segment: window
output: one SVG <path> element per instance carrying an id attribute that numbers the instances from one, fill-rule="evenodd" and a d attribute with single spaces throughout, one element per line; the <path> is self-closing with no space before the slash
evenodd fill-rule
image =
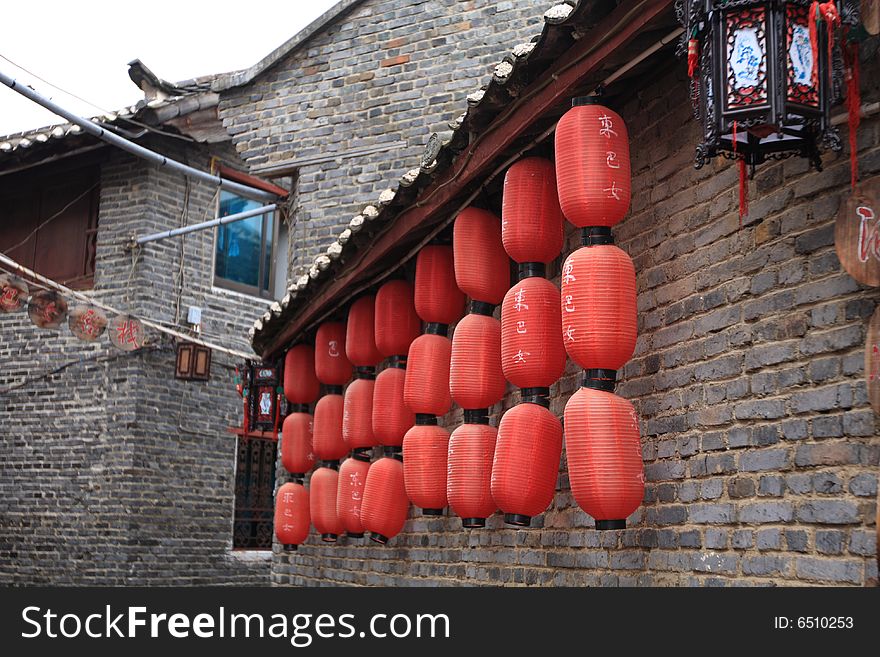
<path id="1" fill-rule="evenodd" d="M 274 268 L 278 237 L 275 213 L 267 213 L 217 227 L 215 252 L 215 284 L 255 296 L 271 298 L 274 292 Z M 223 190 L 220 195 L 218 216 L 222 217 L 243 212 L 261 207 L 264 203 Z"/>

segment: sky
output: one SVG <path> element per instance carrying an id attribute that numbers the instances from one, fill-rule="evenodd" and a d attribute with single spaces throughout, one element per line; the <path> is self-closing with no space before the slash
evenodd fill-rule
<path id="1" fill-rule="evenodd" d="M 127 62 L 138 58 L 163 80 L 178 81 L 203 75 L 249 68 L 337 3 L 338 0 L 210 0 L 151 0 L 145 3 L 30 0 L 6 0 L 0 10 L 0 22 L 3 26 L 0 41 L 0 71 L 29 85 L 67 109 L 89 117 L 131 105 L 144 97 L 127 75 Z M 0 84 L 0 136 L 65 121 Z M 95 107 L 75 99 L 37 79 L 17 67 L 21 67 L 99 107 Z"/>

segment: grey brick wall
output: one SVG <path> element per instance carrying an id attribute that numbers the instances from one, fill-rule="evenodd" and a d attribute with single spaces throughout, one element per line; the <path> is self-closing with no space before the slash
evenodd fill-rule
<path id="1" fill-rule="evenodd" d="M 118 353 L 105 338 L 92 346 L 78 341 L 65 329 L 59 332 L 41 331 L 32 326 L 23 312 L 1 317 L 3 338 L 0 348 L 0 388 L 70 361 L 87 360 L 1 396 L 0 428 L 0 584 L 259 584 L 268 582 L 269 561 L 232 553 L 233 480 L 236 453 L 235 438 L 224 429 L 240 423 L 240 400 L 232 384 L 232 357 L 214 352 L 211 382 L 181 382 L 174 379 L 174 350 L 169 340 L 152 331 L 153 346 L 128 356 Z M 136 261 L 121 248 L 128 237 L 180 226 L 186 179 L 120 153 L 110 152 L 101 166 L 101 189 L 94 297 L 116 306 L 174 325 L 181 239 L 147 244 Z M 203 327 L 211 339 L 247 352 L 245 333 L 251 319 L 265 308 L 266 302 L 212 290 L 213 231 L 189 235 L 184 242 L 182 315 L 189 304 L 203 307 Z M 150 146 L 207 171 L 210 153 L 203 147 L 156 141 Z M 203 184 L 191 185 L 188 223 L 214 217 L 214 191 Z M 232 164 L 234 152 L 218 150 Z"/>

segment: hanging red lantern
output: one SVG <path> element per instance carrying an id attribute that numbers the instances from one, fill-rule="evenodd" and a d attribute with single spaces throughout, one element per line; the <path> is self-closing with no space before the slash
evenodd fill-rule
<path id="1" fill-rule="evenodd" d="M 477 528 L 485 526 L 485 520 L 496 511 L 497 507 L 491 495 L 491 473 L 497 433 L 497 429 L 486 424 L 461 424 L 451 435 L 448 446 L 447 495 L 450 506 L 454 512 L 462 518 L 463 528 Z"/>
<path id="2" fill-rule="evenodd" d="M 407 518 L 409 505 L 404 484 L 404 467 L 399 458 L 386 456 L 373 463 L 367 475 L 363 503 L 361 509 L 361 518 L 364 529 L 370 532 L 370 538 L 381 544 L 385 544 L 402 530 Z"/>
<path id="3" fill-rule="evenodd" d="M 312 424 L 313 418 L 309 413 L 295 412 L 288 415 L 284 420 L 282 427 L 281 456 L 283 466 L 290 474 L 302 475 L 310 471 L 315 461 L 312 444 Z"/>
<path id="4" fill-rule="evenodd" d="M 490 407 L 502 399 L 506 391 L 506 383 L 501 366 L 501 323 L 493 317 L 474 313 L 465 316 L 456 327 L 452 342 L 449 383 L 452 399 L 464 409 L 474 409 Z"/>
<path id="5" fill-rule="evenodd" d="M 329 394 L 322 397 L 316 404 L 313 422 L 313 450 L 317 459 L 328 461 L 337 461 L 345 456 L 349 450 L 343 436 L 344 401 L 342 394 Z"/>
<path id="6" fill-rule="evenodd" d="M 597 103 L 598 98 L 575 98 L 572 108 L 558 121 L 555 134 L 556 170 L 559 201 L 565 217 L 577 227 L 612 226 L 622 220 L 629 208 L 631 191 L 631 178 L 628 133 L 621 117 L 611 110 Z"/>
<path id="7" fill-rule="evenodd" d="M 275 502 L 274 525 L 276 537 L 286 550 L 295 550 L 296 546 L 304 542 L 307 538 L 310 526 L 310 508 L 309 493 L 301 483 L 287 482 L 278 489 Z"/>
<path id="8" fill-rule="evenodd" d="M 375 297 L 371 295 L 365 295 L 356 300 L 350 307 L 347 322 L 345 347 L 347 357 L 351 364 L 359 368 L 367 367 L 372 368 L 380 363 L 383 357 L 376 347 L 375 336 Z"/>
<path id="9" fill-rule="evenodd" d="M 315 344 L 315 372 L 318 379 L 321 383 L 331 386 L 341 386 L 348 382 L 352 373 L 352 366 L 345 354 L 346 336 L 345 325 L 339 322 L 326 322 L 319 327 L 316 333 Z"/>
<path id="10" fill-rule="evenodd" d="M 569 399 L 564 412 L 565 435 L 568 469 L 572 493 L 579 506 L 596 520 L 596 529 L 620 529 L 625 527 L 625 519 L 639 507 L 644 496 L 643 464 L 637 415 L 631 403 L 607 390 L 582 387 Z M 588 384 L 602 386 L 604 382 L 593 381 Z"/>
<path id="11" fill-rule="evenodd" d="M 353 538 L 362 538 L 364 529 L 361 520 L 361 510 L 365 483 L 371 465 L 367 454 L 358 453 L 347 459 L 341 464 L 338 475 L 338 486 L 336 502 L 337 514 L 347 536 Z"/>
<path id="12" fill-rule="evenodd" d="M 455 277 L 458 288 L 473 300 L 494 305 L 499 305 L 510 286 L 510 263 L 501 240 L 501 221 L 493 214 L 486 210 L 470 207 L 461 211 L 456 218 L 453 233 L 453 242 Z"/>
<path id="13" fill-rule="evenodd" d="M 415 279 L 414 303 L 417 314 L 424 322 L 448 325 L 454 323 L 462 316 L 465 302 L 465 294 L 455 285 L 455 269 L 452 246 L 430 245 L 422 248 L 417 257 Z"/>
<path id="14" fill-rule="evenodd" d="M 562 427 L 558 419 L 548 410 L 546 398 L 531 398 L 540 401 L 529 403 L 525 402 L 513 407 L 506 412 L 499 424 L 491 477 L 491 489 L 493 500 L 504 514 L 506 523 L 519 526 L 529 526 L 531 518 L 545 511 L 553 499 L 559 470 L 563 438 Z"/>
<path id="15" fill-rule="evenodd" d="M 637 316 L 635 270 L 631 259 L 624 251 L 609 243 L 600 243 L 593 246 L 583 247 L 571 253 L 565 262 L 561 276 L 562 339 L 568 355 L 584 369 L 618 370 L 630 359 L 634 351 L 637 337 Z M 610 240 L 610 230 L 594 236 L 590 240 Z"/>
<path id="16" fill-rule="evenodd" d="M 406 370 L 399 367 L 391 366 L 380 372 L 376 379 L 373 396 L 372 417 L 372 428 L 377 444 L 388 446 L 401 446 L 405 433 L 415 424 L 415 414 L 409 409 L 404 400 L 404 394 L 406 375 Z"/>
<path id="17" fill-rule="evenodd" d="M 410 343 L 421 333 L 421 321 L 415 310 L 413 285 L 405 280 L 393 280 L 384 284 L 378 291 L 375 298 L 375 343 L 380 353 L 386 357 L 407 355 Z"/>
<path id="18" fill-rule="evenodd" d="M 538 157 L 527 157 L 516 162 L 507 171 L 504 181 L 502 207 L 502 239 L 504 248 L 509 256 L 518 263 L 531 262 L 548 263 L 554 260 L 562 250 L 564 238 L 564 218 L 559 203 L 555 168 L 552 161 Z"/>
<path id="19" fill-rule="evenodd" d="M 311 404 L 317 399 L 320 391 L 320 384 L 315 373 L 315 351 L 312 346 L 305 344 L 298 344 L 288 350 L 285 356 L 283 384 L 286 398 L 291 404 Z"/>
<path id="20" fill-rule="evenodd" d="M 560 292 L 553 283 L 544 278 L 534 276 L 523 279 L 508 291 L 502 304 L 501 317 L 501 361 L 503 374 L 510 383 L 521 388 L 543 387 L 548 388 L 561 376 L 565 367 L 566 355 L 562 339 L 562 325 L 560 313 Z"/>
<path id="21" fill-rule="evenodd" d="M 453 404 L 450 392 L 450 365 L 452 345 L 450 340 L 444 336 L 427 333 L 420 336 L 411 344 L 408 356 L 404 393 L 405 404 L 413 413 L 439 416 L 447 413 Z"/>
<path id="22" fill-rule="evenodd" d="M 424 515 L 441 515 L 443 509 L 448 505 L 447 494 L 447 467 L 449 432 L 443 427 L 438 426 L 435 419 L 432 424 L 418 424 L 411 427 L 404 438 L 403 447 L 405 486 L 408 498 L 415 506 L 420 507 Z"/>
<path id="23" fill-rule="evenodd" d="M 310 512 L 313 525 L 321 536 L 322 541 L 326 542 L 335 543 L 338 536 L 344 529 L 337 513 L 338 472 L 334 469 L 319 466 L 313 473 L 310 480 Z"/>
<path id="24" fill-rule="evenodd" d="M 344 440 L 350 450 L 361 450 L 371 448 L 377 444 L 372 427 L 373 400 L 375 380 L 368 378 L 357 378 L 350 383 L 345 392 L 342 432 Z"/>

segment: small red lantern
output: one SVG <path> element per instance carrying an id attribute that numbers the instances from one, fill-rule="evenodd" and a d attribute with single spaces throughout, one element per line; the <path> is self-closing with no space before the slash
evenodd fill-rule
<path id="1" fill-rule="evenodd" d="M 419 252 L 416 265 L 414 301 L 417 314 L 425 322 L 447 325 L 456 322 L 462 315 L 465 303 L 465 294 L 455 285 L 455 270 L 452 247 L 441 245 L 428 245 Z"/>
<path id="2" fill-rule="evenodd" d="M 346 332 L 346 355 L 351 364 L 358 368 L 373 368 L 381 361 L 383 357 L 376 347 L 375 338 L 375 297 L 371 295 L 365 295 L 356 300 L 349 309 Z"/>
<path id="3" fill-rule="evenodd" d="M 449 386 L 452 398 L 464 409 L 483 409 L 493 405 L 502 399 L 506 391 L 506 383 L 501 366 L 501 324 L 497 319 L 482 314 L 472 313 L 465 316 L 457 325 L 452 341 Z"/>
<path id="4" fill-rule="evenodd" d="M 502 418 L 498 428 L 491 478 L 491 490 L 494 501 L 504 514 L 506 523 L 519 526 L 529 526 L 531 518 L 545 511 L 553 499 L 559 470 L 563 438 L 562 426 L 557 418 L 548 410 L 546 398 L 536 396 L 531 403 L 525 402 L 509 409 Z"/>
<path id="5" fill-rule="evenodd" d="M 409 409 L 404 400 L 406 370 L 393 365 L 380 372 L 376 379 L 373 396 L 372 419 L 373 434 L 378 444 L 388 446 L 401 446 L 405 435 L 415 422 L 415 414 Z"/>
<path id="6" fill-rule="evenodd" d="M 538 157 L 527 157 L 516 162 L 507 171 L 504 182 L 502 206 L 502 241 L 507 254 L 518 263 L 533 262 L 548 263 L 554 260 L 562 250 L 564 238 L 564 218 L 559 203 L 555 168 L 552 161 Z"/>
<path id="7" fill-rule="evenodd" d="M 452 399 L 450 393 L 450 365 L 452 346 L 450 340 L 443 335 L 426 333 L 414 340 L 409 350 L 404 391 L 404 402 L 413 413 L 440 416 L 446 414 L 452 406 Z"/>
<path id="8" fill-rule="evenodd" d="M 453 233 L 453 242 L 455 277 L 458 288 L 473 300 L 494 305 L 499 305 L 510 286 L 509 259 L 503 247 L 501 235 L 501 221 L 493 214 L 485 210 L 470 207 L 461 211 L 456 218 Z"/>
<path id="9" fill-rule="evenodd" d="M 316 404 L 313 422 L 313 451 L 317 458 L 326 461 L 338 461 L 346 455 L 349 449 L 343 437 L 344 400 L 342 394 L 329 394 L 322 397 Z"/>
<path id="10" fill-rule="evenodd" d="M 288 415 L 285 419 L 282 426 L 281 457 L 284 468 L 290 473 L 296 475 L 303 475 L 311 470 L 315 461 L 312 443 L 312 428 L 313 418 L 309 413 L 295 412 Z"/>
<path id="11" fill-rule="evenodd" d="M 636 283 L 633 262 L 625 252 L 610 243 L 610 229 L 597 229 L 586 239 L 590 244 L 571 253 L 565 262 L 561 276 L 562 340 L 568 355 L 584 369 L 618 370 L 630 359 L 635 349 L 637 333 Z"/>
<path id="12" fill-rule="evenodd" d="M 329 386 L 342 386 L 350 380 L 352 372 L 352 366 L 345 354 L 346 336 L 345 325 L 340 322 L 326 322 L 319 327 L 316 333 L 315 344 L 315 373 L 320 382 Z"/>
<path id="13" fill-rule="evenodd" d="M 497 433 L 497 429 L 486 424 L 461 424 L 451 435 L 448 446 L 447 496 L 450 506 L 454 512 L 462 518 L 463 528 L 479 528 L 485 526 L 485 520 L 498 509 L 491 495 L 491 473 Z"/>
<path id="14" fill-rule="evenodd" d="M 566 449 L 571 490 L 579 506 L 596 520 L 596 529 L 625 529 L 625 519 L 639 507 L 644 496 L 643 464 L 637 415 L 631 403 L 607 390 L 582 387 L 569 400 L 564 411 Z M 588 385 L 610 387 L 614 385 L 602 381 L 586 381 Z"/>
<path id="15" fill-rule="evenodd" d="M 305 344 L 298 344 L 288 350 L 285 356 L 283 383 L 285 396 L 291 404 L 311 404 L 317 399 L 320 391 L 320 384 L 315 373 L 315 351 L 312 346 Z"/>
<path id="16" fill-rule="evenodd" d="M 406 494 L 404 482 L 404 467 L 398 456 L 394 457 L 386 456 L 373 463 L 368 473 L 364 493 L 364 498 L 361 510 L 361 519 L 364 529 L 370 532 L 370 538 L 381 544 L 386 544 L 388 540 L 400 533 L 407 519 L 409 503 Z"/>
<path id="17" fill-rule="evenodd" d="M 409 499 L 415 506 L 422 508 L 422 513 L 426 515 L 441 515 L 443 509 L 448 505 L 447 494 L 447 467 L 449 432 L 443 427 L 438 426 L 435 418 L 431 424 L 417 424 L 408 431 L 403 442 L 404 471 L 406 492 Z"/>
<path id="18" fill-rule="evenodd" d="M 375 297 L 375 343 L 380 353 L 385 357 L 406 356 L 411 342 L 421 333 L 421 321 L 415 310 L 413 285 L 405 280 L 392 280 L 381 286 Z"/>
<path id="19" fill-rule="evenodd" d="M 574 98 L 572 108 L 562 116 L 557 125 L 555 134 L 556 170 L 559 200 L 565 216 L 576 227 L 612 226 L 622 220 L 630 207 L 631 177 L 628 135 L 626 127 L 620 116 L 608 108 L 598 104 L 597 97 Z"/>
<path id="20" fill-rule="evenodd" d="M 344 528 L 337 514 L 338 470 L 325 467 L 318 467 L 313 473 L 310 480 L 310 512 L 313 524 L 324 542 L 335 543 L 339 534 L 341 534 Z"/>
<path id="21" fill-rule="evenodd" d="M 364 488 L 370 467 L 369 455 L 357 453 L 353 457 L 345 460 L 340 467 L 338 477 L 338 486 L 336 502 L 337 514 L 348 538 L 363 538 L 363 528 L 361 520 L 361 510 L 363 499 Z"/>
<path id="22" fill-rule="evenodd" d="M 375 380 L 368 378 L 357 378 L 350 383 L 345 392 L 342 431 L 343 439 L 350 450 L 358 450 L 369 449 L 378 444 L 375 438 L 372 427 L 373 399 Z"/>
<path id="23" fill-rule="evenodd" d="M 296 546 L 304 542 L 307 538 L 310 526 L 310 508 L 309 493 L 301 483 L 288 482 L 281 486 L 278 490 L 275 503 L 274 526 L 276 537 L 286 550 L 295 550 Z"/>
<path id="24" fill-rule="evenodd" d="M 566 355 L 562 339 L 562 325 L 560 313 L 560 292 L 553 283 L 542 277 L 529 277 L 522 280 L 509 290 L 504 299 L 501 312 L 501 361 L 503 373 L 509 382 L 520 388 L 549 387 L 555 383 L 562 374 L 565 367 Z"/>

